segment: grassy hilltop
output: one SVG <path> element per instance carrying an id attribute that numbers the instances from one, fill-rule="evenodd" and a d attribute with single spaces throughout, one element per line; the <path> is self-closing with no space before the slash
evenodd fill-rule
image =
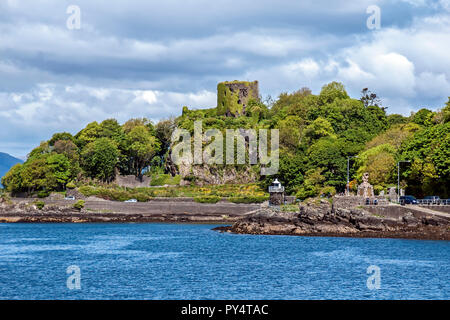
<path id="1" fill-rule="evenodd" d="M 333 82 L 324 86 L 319 94 L 315 95 L 307 88 L 291 93 L 282 93 L 276 101 L 264 103 L 259 99 L 249 98 L 244 109 L 237 111 L 236 97 L 227 90 L 228 98 L 233 100 L 233 112 L 227 112 L 225 103 L 211 109 L 193 110 L 183 106 L 182 113 L 178 118 L 163 120 L 155 124 L 144 118 L 130 120 L 121 125 L 114 119 L 107 119 L 100 123 L 92 122 L 75 135 L 65 132 L 55 134 L 30 152 L 25 163 L 16 165 L 2 178 L 2 183 L 9 192 L 45 195 L 52 191 L 63 191 L 67 188 L 79 187 L 83 192 L 120 200 L 139 193 L 140 201 L 145 201 L 157 195 L 153 188 L 142 188 L 135 190 L 117 187 L 112 183 L 117 175 L 133 175 L 142 179 L 144 175 L 151 177 L 151 185 L 180 184 L 185 186 L 162 189 L 161 195 L 184 195 L 210 197 L 199 201 L 216 201 L 214 197 L 227 196 L 235 199 L 242 191 L 245 196 L 261 196 L 269 183 L 276 177 L 285 185 L 288 193 L 303 199 L 320 195 L 331 195 L 345 190 L 347 169 L 347 156 L 359 156 L 351 162 L 352 189 L 360 179 L 363 173 L 369 171 L 376 193 L 396 184 L 396 161 L 410 159 L 412 164 L 402 164 L 401 176 L 402 186 L 407 188 L 407 193 L 419 196 L 435 194 L 448 198 L 450 193 L 450 99 L 442 109 L 435 112 L 424 108 L 407 117 L 396 114 L 387 114 L 376 95 L 365 89 L 359 98 L 350 98 L 341 83 Z M 223 131 L 234 128 L 257 129 L 280 129 L 280 168 L 277 176 L 258 176 L 258 166 L 242 165 L 233 165 L 236 177 L 250 171 L 254 184 L 245 184 L 251 192 L 245 194 L 243 185 L 226 194 L 227 186 L 209 186 L 198 180 L 195 174 L 180 176 L 179 168 L 170 161 L 171 133 L 177 127 L 193 132 L 195 120 L 203 120 L 203 132 L 210 127 Z M 226 165 L 203 166 L 212 175 L 222 176 L 227 169 Z M 121 197 L 113 193 L 122 192 Z"/>

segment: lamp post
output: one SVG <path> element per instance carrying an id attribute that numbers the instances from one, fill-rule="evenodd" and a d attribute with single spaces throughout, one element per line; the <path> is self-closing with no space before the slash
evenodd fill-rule
<path id="1" fill-rule="evenodd" d="M 347 195 L 349 195 L 349 169 L 350 159 L 352 158 L 356 158 L 359 156 L 349 156 L 347 160 Z"/>
<path id="2" fill-rule="evenodd" d="M 398 195 L 397 199 L 398 203 L 400 202 L 399 197 L 400 199 L 400 190 L 399 186 L 400 182 L 400 163 L 409 163 L 412 161 L 406 160 L 404 161 L 400 161 L 397 163 L 398 171 L 398 186 L 397 191 Z"/>

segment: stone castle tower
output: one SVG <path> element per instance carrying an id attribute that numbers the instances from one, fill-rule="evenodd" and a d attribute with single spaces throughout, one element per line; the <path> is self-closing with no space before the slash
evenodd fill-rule
<path id="1" fill-rule="evenodd" d="M 235 80 L 235 81 L 226 82 L 222 82 L 217 85 L 217 107 L 219 115 L 224 115 L 228 116 L 237 117 L 241 115 L 245 115 L 247 105 L 250 99 L 259 100 L 259 88 L 258 81 L 249 82 L 245 81 L 239 81 Z"/>

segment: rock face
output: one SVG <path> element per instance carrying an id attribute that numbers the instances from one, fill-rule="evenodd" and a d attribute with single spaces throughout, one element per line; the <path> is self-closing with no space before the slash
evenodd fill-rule
<path id="1" fill-rule="evenodd" d="M 51 204 L 49 205 L 45 205 L 42 210 L 38 209 L 34 203 L 26 201 L 20 201 L 22 202 L 10 203 L 5 202 L 0 204 L 0 214 L 8 214 L 13 213 L 19 215 L 27 215 L 31 214 L 36 216 L 44 214 L 51 215 L 53 214 L 56 215 L 72 213 L 78 213 L 80 212 L 72 207 L 74 206 L 66 205 L 64 206 Z"/>
<path id="2" fill-rule="evenodd" d="M 239 170 L 234 167 L 221 167 L 211 166 L 207 164 L 196 165 L 186 162 L 181 162 L 178 166 L 178 171 L 184 181 L 182 181 L 182 184 L 190 183 L 189 181 L 190 177 L 195 177 L 195 185 L 220 184 L 233 183 L 242 184 L 255 182 L 259 179 L 259 175 L 249 167 L 245 167 Z"/>
<path id="3" fill-rule="evenodd" d="M 122 175 L 116 174 L 115 180 L 112 182 L 115 184 L 122 187 L 136 188 L 139 187 L 148 187 L 150 184 L 150 178 L 146 176 L 142 176 L 142 182 L 140 179 L 133 175 Z"/>
<path id="4" fill-rule="evenodd" d="M 410 212 L 406 212 L 401 216 L 390 217 L 377 215 L 358 208 L 345 209 L 341 208 L 334 208 L 327 200 L 323 200 L 318 203 L 300 204 L 298 212 L 285 213 L 268 208 L 263 208 L 255 213 L 240 220 L 233 224 L 229 231 L 236 233 L 274 235 L 272 234 L 293 235 L 336 236 L 365 237 L 383 237 L 406 238 L 435 239 L 450 240 L 450 220 L 432 215 L 422 217 Z"/>

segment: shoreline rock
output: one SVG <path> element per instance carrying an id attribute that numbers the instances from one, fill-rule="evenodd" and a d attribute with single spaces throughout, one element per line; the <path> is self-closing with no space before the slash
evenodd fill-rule
<path id="1" fill-rule="evenodd" d="M 100 222 L 107 223 L 141 223 L 152 222 L 185 223 L 228 224 L 236 221 L 247 213 L 260 207 L 259 205 L 249 204 L 220 203 L 216 204 L 202 204 L 180 199 L 167 201 L 154 201 L 146 203 L 126 203 L 104 200 L 86 199 L 85 206 L 81 211 L 73 208 L 74 201 L 59 201 L 47 202 L 41 210 L 32 202 L 24 200 L 0 204 L 0 223 L 83 223 Z"/>
<path id="2" fill-rule="evenodd" d="M 450 240 L 450 219 L 440 216 L 428 214 L 418 211 L 411 211 L 406 208 L 399 208 L 392 206 L 392 211 L 384 210 L 384 216 L 369 211 L 365 208 L 353 208 L 349 209 L 335 208 L 327 201 L 322 200 L 318 203 L 299 204 L 299 212 L 286 213 L 272 208 L 264 208 L 235 222 L 232 226 L 216 228 L 217 231 L 241 234 L 264 235 L 286 235 L 309 236 L 354 237 L 422 239 L 439 240 Z"/>

